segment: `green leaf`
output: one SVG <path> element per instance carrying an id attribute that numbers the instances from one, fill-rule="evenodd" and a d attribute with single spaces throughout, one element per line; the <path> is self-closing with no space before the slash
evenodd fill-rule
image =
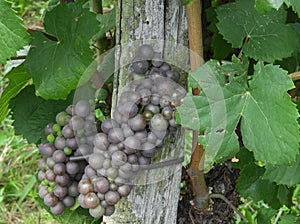
<path id="1" fill-rule="evenodd" d="M 0 98 L 0 122 L 7 116 L 8 112 L 9 103 L 10 99 L 14 98 L 21 90 L 27 86 L 31 77 L 27 70 L 26 69 L 22 63 L 21 65 L 16 68 L 12 69 L 5 77 L 10 80 L 8 85 L 4 90 Z"/>
<path id="2" fill-rule="evenodd" d="M 191 128 L 200 132 L 205 131 L 204 135 L 200 136 L 199 141 L 205 146 L 206 154 L 207 167 L 215 161 L 222 161 L 234 155 L 239 149 L 238 137 L 235 131 L 240 121 L 241 127 L 242 139 L 245 147 L 254 152 L 255 158 L 257 160 L 272 164 L 290 164 L 295 160 L 298 153 L 299 135 L 299 127 L 297 121 L 299 115 L 287 92 L 288 90 L 293 88 L 293 83 L 285 71 L 276 66 L 259 63 L 254 67 L 255 71 L 248 82 L 246 74 L 248 63 L 234 59 L 233 62 L 222 62 L 222 66 L 218 61 L 209 61 L 205 65 L 198 67 L 196 72 L 190 74 L 190 79 L 195 81 L 194 86 L 199 86 L 202 90 L 202 94 L 198 96 L 187 95 L 184 100 L 181 106 L 177 108 L 176 115 L 177 122 L 181 123 L 183 127 Z M 228 77 L 230 83 L 227 83 L 226 77 Z"/>
<path id="3" fill-rule="evenodd" d="M 286 18 L 286 12 L 283 10 L 273 10 L 264 15 L 261 14 L 254 9 L 254 0 L 237 0 L 236 3 L 230 3 L 220 6 L 216 11 L 219 22 L 217 24 L 219 31 L 223 36 L 225 40 L 232 44 L 233 48 L 242 48 L 244 53 L 256 60 L 261 60 L 269 62 L 291 56 L 297 45 L 297 36 L 292 28 L 285 24 Z"/>
<path id="4" fill-rule="evenodd" d="M 270 224 L 271 224 L 271 220 L 276 214 L 276 210 L 275 210 L 271 208 L 265 208 L 263 207 L 258 210 L 257 219 L 257 223 Z"/>
<path id="5" fill-rule="evenodd" d="M 217 33 L 212 36 L 212 48 L 214 53 L 213 56 L 214 59 L 225 59 L 229 54 L 232 50 L 232 49 L 231 45 L 226 42 L 223 38 L 223 36 Z"/>
<path id="6" fill-rule="evenodd" d="M 278 10 L 284 2 L 284 0 L 255 0 L 255 7 L 259 12 L 263 12 L 263 13 L 273 10 L 271 9 L 276 9 Z"/>
<path id="7" fill-rule="evenodd" d="M 33 86 L 31 85 L 22 90 L 15 98 L 11 100 L 11 104 L 10 107 L 12 108 L 14 123 L 15 133 L 18 135 L 23 135 L 27 139 L 29 143 L 36 143 L 45 138 L 44 129 L 47 124 L 55 122 L 56 114 L 60 112 L 65 110 L 68 105 L 72 103 L 71 96 L 68 101 L 56 100 L 45 100 L 35 95 L 35 91 Z"/>
<path id="8" fill-rule="evenodd" d="M 93 53 L 89 47 L 89 42 L 92 37 L 98 30 L 98 23 L 95 14 L 91 13 L 88 9 L 83 9 L 80 0 L 75 3 L 67 4 L 61 4 L 45 14 L 45 31 L 59 40 L 57 41 L 51 40 L 41 33 L 34 33 L 34 39 L 31 43 L 32 47 L 27 56 L 27 65 L 32 75 L 37 92 L 41 96 L 46 99 L 65 99 L 71 90 L 75 89 L 81 76 L 93 61 Z"/>
<path id="9" fill-rule="evenodd" d="M 254 152 L 255 157 L 257 160 L 272 164 L 291 164 L 296 158 L 296 156 L 299 152 L 299 126 L 297 123 L 297 119 L 299 116 L 295 106 L 287 92 L 287 90 L 292 89 L 294 86 L 292 81 L 285 71 L 279 68 L 279 66 L 268 65 L 264 66 L 262 63 L 258 63 L 255 67 L 255 71 L 251 81 L 249 81 L 249 89 L 245 94 L 246 98 L 242 121 L 241 122 L 241 129 L 244 145 L 250 150 Z"/>
<path id="10" fill-rule="evenodd" d="M 279 220 L 278 224 L 286 224 L 299 223 L 300 219 L 299 217 L 291 215 L 284 215 L 286 214 L 282 215 L 280 218 L 280 222 Z"/>
<path id="11" fill-rule="evenodd" d="M 275 182 L 279 184 L 283 184 L 289 186 L 293 186 L 300 183 L 300 155 L 298 155 L 295 163 L 289 166 L 284 165 L 278 166 L 267 165 L 266 167 L 266 171 L 264 175 L 264 178 Z"/>
<path id="12" fill-rule="evenodd" d="M 267 180 L 262 179 L 262 175 L 264 174 L 264 168 L 253 164 L 254 163 L 246 165 L 242 171 L 241 169 L 240 176 L 237 181 L 237 188 L 239 193 L 244 197 L 250 198 L 254 201 L 257 202 L 261 200 L 263 200 L 271 206 L 276 209 L 282 206 L 277 198 L 278 188 L 276 184 L 271 182 Z"/>
<path id="13" fill-rule="evenodd" d="M 298 14 L 299 17 L 300 15 L 300 1 L 298 0 L 284 0 L 286 4 L 290 7 L 292 7 L 294 11 Z"/>
<path id="14" fill-rule="evenodd" d="M 114 7 L 108 14 L 97 14 L 97 19 L 100 23 L 101 28 L 100 30 L 93 39 L 99 39 L 105 37 L 107 32 L 111 30 L 111 29 L 115 27 L 116 23 L 116 11 Z"/>
<path id="15" fill-rule="evenodd" d="M 16 55 L 16 51 L 28 44 L 29 40 L 29 36 L 26 31 L 26 27 L 22 26 L 21 20 L 11 8 L 11 4 L 7 2 L 2 0 L 0 3 L 0 43 L 1 49 L 0 60 L 0 64 L 4 64 L 8 58 L 12 57 L 12 56 Z"/>

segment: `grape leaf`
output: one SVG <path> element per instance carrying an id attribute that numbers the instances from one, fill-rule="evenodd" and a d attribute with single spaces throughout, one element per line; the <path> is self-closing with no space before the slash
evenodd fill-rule
<path id="1" fill-rule="evenodd" d="M 24 66 L 24 64 L 22 64 L 16 68 L 12 69 L 5 77 L 9 79 L 9 83 L 7 87 L 4 90 L 0 98 L 0 122 L 5 118 L 8 113 L 9 101 L 13 98 L 24 88 L 28 85 L 31 78 L 30 74 L 28 72 Z"/>
<path id="2" fill-rule="evenodd" d="M 298 14 L 299 17 L 300 15 L 300 1 L 298 0 L 284 0 L 286 4 L 290 7 L 292 7 L 294 11 Z"/>
<path id="3" fill-rule="evenodd" d="M 291 215 L 285 214 L 283 214 L 280 218 L 280 222 L 279 220 L 278 224 L 286 224 L 299 223 L 300 219 L 299 217 Z"/>
<path id="4" fill-rule="evenodd" d="M 240 175 L 240 176 L 237 181 L 237 188 L 239 193 L 244 197 L 248 197 L 252 199 L 256 202 L 263 200 L 271 206 L 276 209 L 282 206 L 277 198 L 278 188 L 276 184 L 271 182 L 267 180 L 262 179 L 262 175 L 264 174 L 264 168 L 258 166 L 254 164 L 249 164 L 244 167 L 246 168 L 241 170 Z"/>
<path id="5" fill-rule="evenodd" d="M 293 29 L 288 25 L 285 24 L 286 18 L 286 12 L 283 10 L 273 10 L 264 15 L 261 14 L 254 9 L 254 0 L 237 0 L 236 3 L 229 3 L 221 6 L 216 9 L 218 21 L 217 26 L 224 39 L 231 43 L 234 48 L 242 48 L 245 54 L 257 60 L 261 60 L 269 62 L 291 56 L 297 45 L 297 36 Z"/>
<path id="6" fill-rule="evenodd" d="M 67 106 L 73 102 L 71 96 L 67 101 L 57 100 L 45 100 L 42 98 L 35 95 L 35 90 L 33 85 L 28 86 L 24 89 L 13 99 L 11 101 L 10 107 L 12 108 L 14 123 L 15 133 L 18 135 L 23 135 L 27 139 L 29 143 L 36 143 L 45 138 L 44 127 L 49 123 L 55 122 L 55 118 L 57 113 L 64 111 Z"/>
<path id="7" fill-rule="evenodd" d="M 76 1 L 76 3 L 64 4 L 59 5 L 45 14 L 45 32 L 58 39 L 58 41 L 51 40 L 41 33 L 33 33 L 34 39 L 31 43 L 32 47 L 27 56 L 27 65 L 32 75 L 34 84 L 39 95 L 46 99 L 64 99 L 69 94 L 71 90 L 75 89 L 81 76 L 88 67 L 93 61 L 93 53 L 89 47 L 89 42 L 92 37 L 98 30 L 98 23 L 95 14 L 91 13 L 88 9 L 83 9 L 80 1 Z"/>
<path id="8" fill-rule="evenodd" d="M 296 161 L 293 165 L 289 166 L 284 165 L 278 166 L 267 165 L 266 167 L 266 171 L 264 175 L 264 178 L 275 182 L 279 184 L 283 184 L 288 186 L 292 186 L 300 183 L 300 155 L 298 155 Z"/>
<path id="9" fill-rule="evenodd" d="M 239 64 L 237 61 L 231 62 L 224 62 L 221 66 L 218 61 L 209 61 L 205 65 L 198 67 L 196 72 L 190 74 L 191 80 L 194 80 L 202 90 L 202 94 L 198 96 L 187 95 L 184 100 L 181 106 L 177 108 L 176 117 L 177 121 L 186 127 L 199 131 L 206 131 L 199 139 L 200 143 L 204 144 L 206 152 L 206 159 L 209 165 L 216 161 L 221 161 L 234 155 L 239 149 L 238 137 L 235 132 L 239 122 L 241 126 L 242 139 L 245 147 L 254 152 L 255 158 L 261 161 L 272 164 L 290 164 L 295 160 L 298 153 L 299 135 L 299 127 L 297 121 L 299 115 L 286 90 L 292 89 L 294 85 L 287 73 L 278 66 L 258 64 L 254 67 L 255 70 L 249 82 L 246 75 L 234 76 L 236 70 L 242 74 L 246 67 L 243 63 Z M 230 82 L 227 84 L 226 75 Z"/>
<path id="10" fill-rule="evenodd" d="M 114 8 L 106 14 L 97 14 L 97 19 L 100 23 L 101 28 L 100 30 L 93 39 L 99 39 L 105 37 L 107 32 L 111 30 L 116 24 L 116 12 L 115 8 Z"/>
<path id="11" fill-rule="evenodd" d="M 259 12 L 263 12 L 264 13 L 272 10 L 273 8 L 278 10 L 284 2 L 284 0 L 255 0 L 255 7 Z"/>
<path id="12" fill-rule="evenodd" d="M 263 207 L 258 210 L 257 219 L 257 223 L 271 224 L 271 220 L 276 214 L 276 210 L 275 210 L 271 208 L 267 208 Z"/>
<path id="13" fill-rule="evenodd" d="M 0 64 L 4 64 L 6 60 L 12 56 L 16 55 L 16 51 L 24 46 L 28 44 L 29 38 L 30 36 L 27 34 L 26 29 L 21 23 L 21 20 L 11 8 L 11 4 L 5 1 L 0 1 L 0 42 L 1 49 L 0 60 Z"/>

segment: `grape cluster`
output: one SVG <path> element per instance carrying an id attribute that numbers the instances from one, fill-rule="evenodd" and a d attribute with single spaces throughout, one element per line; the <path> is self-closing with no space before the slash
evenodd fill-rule
<path id="1" fill-rule="evenodd" d="M 108 216 L 114 213 L 116 203 L 123 197 L 127 196 L 131 191 L 130 179 L 133 178 L 142 166 L 146 166 L 150 163 L 150 159 L 163 144 L 165 138 L 169 132 L 176 131 L 178 126 L 175 122 L 175 107 L 180 104 L 182 99 L 185 95 L 185 91 L 176 83 L 180 78 L 180 74 L 176 71 L 172 71 L 170 65 L 162 61 L 161 55 L 155 52 L 150 45 L 142 45 L 138 50 L 137 56 L 133 61 L 131 67 L 134 73 L 139 75 L 143 75 L 144 78 L 136 80 L 132 83 L 128 91 L 123 92 L 120 97 L 116 109 L 113 114 L 114 119 L 107 119 L 102 122 L 101 127 L 101 132 L 97 133 L 94 138 L 94 150 L 93 154 L 89 156 L 88 165 L 82 178 L 78 185 L 79 193 L 78 201 L 83 208 L 88 208 L 91 216 L 96 217 Z"/>
<path id="2" fill-rule="evenodd" d="M 39 195 L 44 201 L 45 205 L 49 206 L 52 213 L 55 214 L 61 214 L 64 210 L 65 207 L 71 207 L 75 202 L 76 197 L 79 195 L 78 188 L 78 183 L 81 179 L 87 164 L 86 160 L 76 161 L 69 160 L 71 156 L 78 155 L 84 156 L 92 153 L 93 147 L 93 138 L 97 131 L 95 124 L 95 118 L 90 105 L 87 101 L 80 100 L 76 105 L 71 105 L 64 111 L 56 115 L 56 124 L 48 124 L 45 128 L 45 133 L 47 136 L 47 142 L 41 143 L 39 146 L 39 151 L 42 157 L 39 162 L 39 167 L 38 178 L 41 182 L 39 186 Z"/>
<path id="3" fill-rule="evenodd" d="M 177 130 L 178 126 L 175 121 L 175 107 L 180 105 L 186 91 L 176 83 L 180 80 L 180 73 L 172 69 L 168 63 L 164 62 L 160 53 L 155 52 L 151 46 L 147 44 L 140 46 L 130 68 L 134 77 L 140 77 L 133 80 L 128 90 L 123 92 L 120 97 L 112 118 L 108 118 L 103 121 L 98 131 L 95 124 L 95 116 L 92 112 L 90 104 L 85 101 L 79 101 L 76 105 L 68 107 L 66 111 L 58 114 L 56 120 L 57 124 L 47 126 L 46 131 L 49 142 L 40 144 L 39 150 L 44 157 L 41 159 L 39 177 L 41 184 L 39 193 L 46 205 L 50 206 L 53 214 L 60 214 L 64 207 L 72 206 L 76 196 L 81 207 L 88 209 L 91 216 L 97 218 L 112 215 L 115 210 L 115 204 L 123 197 L 128 196 L 132 188 L 131 180 L 141 168 L 147 167 L 158 149 L 162 146 L 167 135 Z"/>

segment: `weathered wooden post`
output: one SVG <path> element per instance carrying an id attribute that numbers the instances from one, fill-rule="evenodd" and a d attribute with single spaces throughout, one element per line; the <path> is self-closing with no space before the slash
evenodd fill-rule
<path id="1" fill-rule="evenodd" d="M 117 13 L 116 50 L 116 67 L 118 71 L 115 74 L 114 97 L 114 105 L 116 104 L 119 95 L 129 81 L 128 74 L 128 59 L 133 57 L 135 53 L 137 45 L 144 43 L 152 43 L 156 51 L 164 52 L 164 57 L 172 64 L 174 57 L 177 64 L 180 57 L 181 66 L 188 66 L 188 51 L 179 49 L 184 45 L 187 46 L 187 24 L 185 10 L 180 0 L 118 0 Z M 181 173 L 181 164 L 183 157 L 183 130 L 180 130 L 168 137 L 163 148 L 159 150 L 157 154 L 149 168 L 141 171 L 134 180 L 134 188 L 128 197 L 122 200 L 117 204 L 115 213 L 109 217 L 104 217 L 104 221 L 108 224 L 115 224 L 128 223 L 155 224 L 176 223 L 178 200 L 179 200 Z M 177 49 L 178 53 L 174 53 Z"/>

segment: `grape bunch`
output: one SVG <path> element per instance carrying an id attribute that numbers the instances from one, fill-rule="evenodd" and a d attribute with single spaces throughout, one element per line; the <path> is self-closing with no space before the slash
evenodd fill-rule
<path id="1" fill-rule="evenodd" d="M 142 75 L 143 79 L 134 80 L 130 86 L 128 91 L 123 92 L 120 97 L 118 104 L 112 118 L 104 120 L 101 125 L 101 131 L 94 136 L 94 149 L 93 154 L 89 156 L 87 166 L 81 180 L 78 185 L 78 189 L 80 194 L 78 198 L 79 204 L 84 208 L 89 209 L 90 215 L 96 218 L 112 215 L 115 209 L 115 205 L 122 197 L 126 197 L 130 193 L 132 186 L 130 181 L 142 167 L 147 167 L 155 153 L 163 144 L 168 133 L 176 131 L 179 126 L 175 122 L 175 107 L 179 105 L 185 95 L 185 90 L 176 83 L 180 78 L 180 74 L 176 71 L 171 70 L 170 65 L 162 61 L 161 56 L 155 52 L 150 45 L 143 45 L 138 49 L 138 53 L 131 66 L 134 74 Z"/>
<path id="2" fill-rule="evenodd" d="M 39 167 L 38 178 L 41 182 L 39 186 L 39 195 L 44 201 L 45 205 L 49 206 L 52 213 L 55 214 L 61 214 L 64 210 L 65 207 L 71 207 L 75 202 L 76 197 L 79 195 L 78 188 L 78 183 L 81 179 L 87 164 L 86 160 L 77 161 L 73 161 L 69 158 L 72 156 L 84 156 L 92 153 L 93 145 L 93 138 L 97 131 L 95 124 L 95 117 L 92 111 L 91 105 L 86 101 L 81 100 L 75 105 L 71 105 L 64 111 L 57 114 L 55 124 L 48 124 L 45 128 L 45 133 L 47 136 L 47 142 L 44 142 L 39 145 L 39 151 L 42 157 L 39 162 Z"/>
<path id="3" fill-rule="evenodd" d="M 89 103 L 85 101 L 80 101 L 76 104 L 68 107 L 65 112 L 59 113 L 56 118 L 56 124 L 46 126 L 47 142 L 42 144 L 38 147 L 43 157 L 40 163 L 40 171 L 38 177 L 41 182 L 39 196 L 44 199 L 45 205 L 50 206 L 52 214 L 61 214 L 64 208 L 72 206 L 76 197 L 81 207 L 88 209 L 91 216 L 97 218 L 112 215 L 115 210 L 115 206 L 122 197 L 128 196 L 132 188 L 132 180 L 141 169 L 147 168 L 156 152 L 162 146 L 167 135 L 177 130 L 179 126 L 175 123 L 175 107 L 180 105 L 185 94 L 185 90 L 176 83 L 180 80 L 180 73 L 172 69 L 168 63 L 164 62 L 160 53 L 154 51 L 150 45 L 145 44 L 140 46 L 130 68 L 133 79 L 127 91 L 122 92 L 112 118 L 103 119 L 98 131 L 95 119 L 95 115 L 92 111 Z"/>

